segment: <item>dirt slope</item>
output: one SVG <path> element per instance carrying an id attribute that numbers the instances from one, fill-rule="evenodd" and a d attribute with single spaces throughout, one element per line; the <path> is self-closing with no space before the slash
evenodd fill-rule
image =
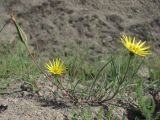
<path id="1" fill-rule="evenodd" d="M 78 47 L 81 51 L 81 49 L 89 48 L 92 54 L 102 54 L 106 53 L 110 49 L 116 49 L 120 45 L 118 37 L 123 33 L 134 35 L 140 39 L 148 41 L 153 43 L 154 47 L 159 48 L 160 44 L 160 4 L 159 0 L 0 0 L 0 8 L 2 12 L 0 15 L 2 16 L 1 23 L 3 23 L 6 18 L 7 20 L 7 14 L 15 13 L 19 22 L 23 25 L 23 27 L 28 34 L 30 39 L 29 43 L 33 46 L 41 51 L 48 51 L 52 54 L 56 51 L 64 51 L 69 52 Z M 9 26 L 12 31 L 6 30 L 6 31 L 14 34 L 16 32 Z M 157 52 L 159 52 L 159 49 L 153 49 Z M 8 37 L 13 39 L 13 34 L 12 37 Z"/>

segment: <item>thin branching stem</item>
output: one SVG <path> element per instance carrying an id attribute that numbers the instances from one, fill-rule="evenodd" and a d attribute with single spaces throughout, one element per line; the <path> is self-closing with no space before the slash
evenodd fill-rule
<path id="1" fill-rule="evenodd" d="M 131 60 L 132 56 L 130 54 L 128 62 L 124 75 L 119 84 L 117 87 L 117 88 L 114 93 L 110 98 L 102 100 L 99 102 L 100 104 L 113 99 L 118 93 L 121 86 L 125 80 L 126 77 L 128 72 L 129 67 Z"/>
<path id="2" fill-rule="evenodd" d="M 97 81 L 100 74 L 104 69 L 111 61 L 110 59 L 99 71 L 94 80 L 89 91 L 89 93 L 88 100 L 90 98 L 92 89 L 93 89 L 93 87 Z"/>
<path id="3" fill-rule="evenodd" d="M 74 93 L 77 86 L 80 82 L 82 80 L 79 79 L 76 83 L 73 88 L 73 93 Z"/>
<path id="4" fill-rule="evenodd" d="M 10 23 L 10 20 L 7 20 L 0 30 L 0 34 L 6 26 Z"/>
<path id="5" fill-rule="evenodd" d="M 65 89 L 61 81 L 61 80 L 58 79 L 58 76 L 53 77 L 56 79 L 54 80 L 58 82 L 58 85 L 56 86 L 59 86 L 59 84 L 64 91 Z"/>
<path id="6" fill-rule="evenodd" d="M 133 78 L 138 71 L 142 65 L 144 61 L 144 58 L 142 58 L 142 60 L 138 67 L 137 68 L 132 75 L 131 79 L 132 78 Z"/>
<path id="7" fill-rule="evenodd" d="M 118 74 L 116 73 L 116 67 L 113 60 L 113 57 L 111 56 L 111 65 L 113 65 L 114 71 L 115 73 Z M 102 85 L 102 87 L 100 89 L 95 92 L 96 95 L 99 91 L 102 90 L 103 88 L 107 88 L 106 87 Z M 112 72 L 112 75 L 113 75 L 113 72 Z M 102 87 L 104 87 L 102 88 Z M 109 89 L 109 88 L 108 88 Z"/>

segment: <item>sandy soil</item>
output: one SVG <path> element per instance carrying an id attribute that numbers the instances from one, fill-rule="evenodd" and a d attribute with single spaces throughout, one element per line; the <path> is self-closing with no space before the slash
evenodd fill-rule
<path id="1" fill-rule="evenodd" d="M 17 20 L 23 27 L 25 31 L 28 35 L 29 39 L 28 43 L 35 51 L 46 52 L 50 56 L 54 56 L 54 53 L 58 51 L 65 51 L 67 54 L 78 48 L 79 51 L 84 51 L 85 49 L 89 49 L 91 55 L 103 55 L 109 52 L 109 50 L 117 50 L 120 45 L 119 36 L 123 33 L 134 35 L 140 39 L 148 41 L 153 47 L 153 49 L 156 54 L 160 54 L 160 0 L 0 0 L 0 29 L 8 19 L 10 14 L 13 13 L 17 15 Z M 27 100 L 23 98 L 6 98 L 0 97 L 0 104 L 4 103 L 8 105 L 8 109 L 0 114 L 0 120 L 48 120 L 65 119 L 62 113 L 58 110 L 45 107 L 41 107 L 36 101 L 32 100 Z M 13 45 L 17 40 L 15 28 L 11 23 L 0 34 L 0 39 L 1 43 L 8 42 Z"/>
<path id="2" fill-rule="evenodd" d="M 39 103 L 33 100 L 21 98 L 9 98 L 5 99 L 0 97 L 0 103 L 4 103 L 3 104 L 8 106 L 7 110 L 6 110 L 1 113 L 0 114 L 0 120 L 64 120 L 65 118 L 65 116 L 64 111 L 62 114 L 62 110 L 54 109 L 47 107 L 42 107 L 41 104 L 37 104 Z"/>

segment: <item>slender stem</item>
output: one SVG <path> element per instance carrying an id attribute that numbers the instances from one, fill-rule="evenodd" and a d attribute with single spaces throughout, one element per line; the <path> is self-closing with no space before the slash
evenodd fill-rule
<path id="1" fill-rule="evenodd" d="M 141 62 L 137 68 L 132 75 L 132 79 L 133 78 L 135 74 L 136 74 L 143 63 L 144 61 L 144 57 Z"/>
<path id="2" fill-rule="evenodd" d="M 116 67 L 113 60 L 113 57 L 111 57 L 111 61 L 112 59 L 111 64 L 112 62 L 111 66 L 112 64 L 114 69 L 115 74 L 117 74 Z M 113 75 L 113 72 L 112 73 Z"/>
<path id="3" fill-rule="evenodd" d="M 120 83 L 120 86 L 124 81 L 128 72 L 129 67 L 131 60 L 132 56 L 130 55 L 129 54 L 129 58 L 126 70 L 124 75 Z"/>
<path id="4" fill-rule="evenodd" d="M 7 20 L 6 22 L 0 30 L 1 33 L 6 26 L 7 26 L 10 21 L 11 20 Z"/>
<path id="5" fill-rule="evenodd" d="M 116 74 L 116 69 L 113 59 L 112 55 L 111 57 L 111 65 L 113 65 L 114 71 Z M 102 85 L 103 86 L 94 93 L 97 94 L 98 92 L 104 88 L 106 87 Z M 113 70 L 112 72 L 112 77 L 113 75 Z M 102 89 L 102 87 L 103 87 L 103 88 Z"/>
<path id="6" fill-rule="evenodd" d="M 123 83 L 125 80 L 126 76 L 128 72 L 129 67 L 131 60 L 132 56 L 130 54 L 128 62 L 124 75 L 119 84 L 116 90 L 112 96 L 110 98 L 106 99 L 103 100 L 98 103 L 103 103 L 112 99 L 118 94 L 120 87 Z"/>
<path id="7" fill-rule="evenodd" d="M 99 71 L 94 80 L 89 91 L 89 93 L 88 100 L 90 97 L 91 92 L 93 88 L 93 87 L 97 81 L 100 74 L 104 69 L 111 61 L 110 59 Z"/>
<path id="8" fill-rule="evenodd" d="M 73 89 L 73 93 L 74 93 L 77 86 L 80 82 L 82 80 L 78 80 L 74 86 Z"/>
<path id="9" fill-rule="evenodd" d="M 65 89 L 61 81 L 61 80 L 58 79 L 58 76 L 55 76 L 55 80 L 57 81 L 59 85 L 56 86 L 59 86 L 60 85 L 62 89 L 62 90 L 66 90 Z"/>

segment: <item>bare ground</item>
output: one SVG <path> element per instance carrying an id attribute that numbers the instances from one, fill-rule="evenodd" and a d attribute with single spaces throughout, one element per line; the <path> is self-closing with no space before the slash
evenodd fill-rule
<path id="1" fill-rule="evenodd" d="M 7 110 L 6 110 L 1 113 L 0 114 L 0 120 L 63 120 L 65 119 L 64 112 L 62 114 L 62 110 L 54 109 L 47 107 L 43 107 L 37 102 L 33 100 L 21 98 L 9 98 L 3 99 L 5 98 L 0 98 L 0 103 L 8 106 Z"/>

